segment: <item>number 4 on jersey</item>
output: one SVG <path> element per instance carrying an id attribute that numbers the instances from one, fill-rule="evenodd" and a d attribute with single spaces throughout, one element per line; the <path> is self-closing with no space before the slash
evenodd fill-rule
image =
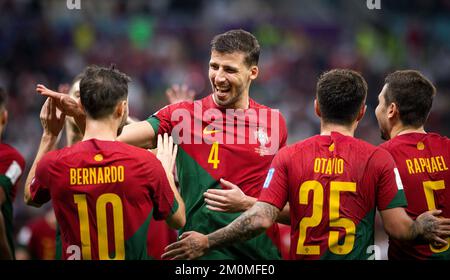
<path id="1" fill-rule="evenodd" d="M 211 147 L 210 153 L 208 159 L 208 163 L 213 164 L 213 169 L 217 169 L 220 162 L 219 157 L 219 144 L 218 142 L 214 142 Z"/>

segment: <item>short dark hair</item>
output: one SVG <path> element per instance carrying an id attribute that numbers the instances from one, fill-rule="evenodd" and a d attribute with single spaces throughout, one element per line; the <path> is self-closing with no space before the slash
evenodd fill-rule
<path id="1" fill-rule="evenodd" d="M 0 111 L 2 111 L 6 108 L 7 102 L 8 97 L 6 92 L 3 87 L 0 87 Z"/>
<path id="2" fill-rule="evenodd" d="M 346 69 L 333 69 L 321 75 L 317 83 L 316 94 L 322 119 L 326 122 L 330 123 L 334 123 L 342 125 L 349 125 L 356 120 L 359 111 L 367 95 L 367 84 L 362 75 L 355 71 Z"/>
<path id="3" fill-rule="evenodd" d="M 236 30 L 231 30 L 221 34 L 217 35 L 212 39 L 211 44 L 211 51 L 216 51 L 221 53 L 225 53 L 242 52 L 245 54 L 245 62 L 247 66 L 259 65 L 258 64 L 260 52 L 260 46 L 258 41 L 254 35 L 242 29 Z"/>
<path id="4" fill-rule="evenodd" d="M 436 89 L 432 83 L 418 71 L 412 70 L 403 70 L 401 71 L 396 71 L 388 75 L 385 80 L 387 87 L 385 94 L 385 104 L 395 103 L 398 106 L 400 114 L 400 119 L 403 125 L 407 126 L 418 127 L 424 125 L 429 115 L 432 106 L 433 98 L 436 93 Z"/>
<path id="5" fill-rule="evenodd" d="M 80 97 L 81 103 L 85 109 L 87 114 L 94 119 L 99 119 L 109 115 L 112 113 L 116 105 L 121 101 L 126 99 L 128 95 L 128 83 L 132 80 L 125 74 L 116 69 L 114 65 L 109 68 L 101 67 L 93 65 L 86 68 L 83 73 L 83 76 L 80 82 Z"/>

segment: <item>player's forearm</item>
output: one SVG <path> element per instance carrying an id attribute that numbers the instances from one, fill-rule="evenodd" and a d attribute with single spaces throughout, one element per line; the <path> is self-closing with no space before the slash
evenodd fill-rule
<path id="1" fill-rule="evenodd" d="M 185 205 L 183 199 L 182 199 L 176 186 L 174 178 L 172 174 L 166 174 L 169 182 L 169 184 L 174 194 L 175 200 L 176 200 L 178 204 L 178 208 L 169 221 L 169 225 L 173 228 L 180 228 L 184 226 L 186 221 L 185 212 Z"/>
<path id="2" fill-rule="evenodd" d="M 40 145 L 34 161 L 32 167 L 31 167 L 26 180 L 25 188 L 24 193 L 24 197 L 25 203 L 32 206 L 38 207 L 42 206 L 39 204 L 33 203 L 31 199 L 31 195 L 30 190 L 31 182 L 35 176 L 36 168 L 36 167 L 38 163 L 45 154 L 50 151 L 53 150 L 56 145 L 57 141 L 57 136 L 52 135 L 44 133 L 41 139 Z"/>
<path id="3" fill-rule="evenodd" d="M 126 125 L 123 129 L 121 133 L 117 138 L 117 140 L 131 145 L 143 148 L 154 148 L 156 143 L 156 134 L 154 131 L 152 126 L 146 121 L 140 121 L 142 122 L 137 122 Z"/>
<path id="4" fill-rule="evenodd" d="M 14 259 L 12 253 L 8 244 L 6 231 L 6 227 L 4 221 L 3 213 L 0 210 L 0 260 L 10 260 Z"/>
<path id="5" fill-rule="evenodd" d="M 279 223 L 287 225 L 290 225 L 290 207 L 288 202 L 279 214 L 276 220 Z"/>
<path id="6" fill-rule="evenodd" d="M 259 235 L 272 225 L 279 213 L 279 210 L 275 207 L 267 203 L 261 202 L 256 202 L 252 208 L 245 212 L 229 225 L 208 235 L 209 249 L 212 249 L 225 246 L 230 245 L 236 242 L 243 242 Z"/>

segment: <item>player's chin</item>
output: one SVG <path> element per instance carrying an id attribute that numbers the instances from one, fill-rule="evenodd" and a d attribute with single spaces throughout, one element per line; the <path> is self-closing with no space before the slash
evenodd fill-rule
<path id="1" fill-rule="evenodd" d="M 216 100 L 218 104 L 223 106 L 229 104 L 232 98 L 232 94 L 231 91 L 224 92 L 220 91 L 215 91 L 214 94 Z"/>

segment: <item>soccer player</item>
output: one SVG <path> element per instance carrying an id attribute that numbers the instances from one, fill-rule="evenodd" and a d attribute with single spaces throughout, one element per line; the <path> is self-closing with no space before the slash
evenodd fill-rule
<path id="1" fill-rule="evenodd" d="M 1 136 L 6 126 L 8 119 L 8 112 L 6 108 L 7 96 L 4 89 L 0 87 L 0 259 L 14 259 L 13 226 L 13 202 L 15 198 L 17 190 L 17 185 L 22 175 L 25 165 L 24 159 L 18 151 L 9 145 L 1 142 Z"/>
<path id="2" fill-rule="evenodd" d="M 17 241 L 18 247 L 16 251 L 16 259 L 21 260 L 55 260 L 56 244 L 55 240 L 57 223 L 56 225 L 56 218 L 53 209 L 51 208 L 45 212 L 44 216 L 34 219 L 21 228 L 18 234 Z"/>
<path id="3" fill-rule="evenodd" d="M 436 210 L 420 215 L 415 222 L 409 218 L 404 209 L 405 201 L 402 189 L 402 184 L 392 157 L 384 150 L 354 138 L 354 132 L 366 109 L 365 102 L 368 87 L 362 76 L 354 71 L 337 69 L 325 73 L 319 78 L 315 103 L 315 111 L 321 120 L 321 134 L 282 149 L 275 157 L 266 179 L 259 201 L 250 209 L 226 227 L 206 236 L 195 232 L 186 232 L 181 236 L 181 240 L 168 246 L 164 258 L 192 259 L 218 247 L 243 241 L 258 235 L 272 224 L 285 204 L 289 201 L 291 214 L 291 259 L 368 259 L 370 247 L 374 242 L 374 223 L 375 209 L 379 208 L 386 232 L 395 238 L 412 240 L 418 236 L 422 236 L 429 240 L 445 243 L 436 233 L 449 234 L 450 219 L 441 220 L 433 216 L 441 212 Z"/>
<path id="4" fill-rule="evenodd" d="M 209 77 L 213 91 L 211 95 L 193 102 L 183 102 L 165 107 L 146 120 L 128 125 L 124 129 L 118 140 L 140 147 L 150 148 L 155 145 L 156 135 L 167 133 L 172 135 L 179 145 L 176 168 L 180 184 L 181 193 L 186 204 L 186 213 L 187 221 L 183 231 L 195 230 L 204 233 L 208 233 L 226 225 L 238 217 L 242 210 L 249 208 L 254 204 L 261 191 L 264 177 L 277 150 L 285 145 L 287 137 L 285 121 L 279 112 L 255 102 L 249 95 L 250 84 L 257 78 L 259 70 L 258 65 L 260 47 L 256 38 L 250 33 L 243 30 L 232 30 L 214 37 L 211 43 L 211 55 L 209 65 Z M 252 240 L 211 251 L 203 258 L 208 259 L 280 259 L 278 230 L 276 226 L 269 228 L 266 233 Z M 211 199 L 212 204 L 206 204 L 203 194 L 212 189 L 222 190 L 222 185 L 228 186 L 237 184 L 245 195 L 241 197 L 240 209 L 229 209 L 238 213 L 229 213 L 214 210 L 222 206 L 222 202 Z M 74 102 L 55 92 L 45 91 L 43 94 L 54 98 L 67 114 L 74 115 L 82 128 L 82 112 Z"/>
<path id="5" fill-rule="evenodd" d="M 25 191 L 26 203 L 38 206 L 52 199 L 55 213 L 61 231 L 63 254 L 63 259 L 117 259 L 148 259 L 146 247 L 148 224 L 152 216 L 159 220 L 165 219 L 174 228 L 182 227 L 185 222 L 184 205 L 174 184 L 172 173 L 176 151 L 171 138 L 166 135 L 158 137 L 158 159 L 148 151 L 115 141 L 118 134 L 125 124 L 128 114 L 127 94 L 129 78 L 118 70 L 93 66 L 86 69 L 80 82 L 80 101 L 86 113 L 86 125 L 83 140 L 73 146 L 56 151 L 49 152 L 64 124 L 64 115 L 59 112 L 53 99 L 48 98 L 41 112 L 41 120 L 44 130 L 37 156 L 28 176 Z M 38 84 L 38 91 L 43 89 Z"/>
<path id="6" fill-rule="evenodd" d="M 424 211 L 436 209 L 442 210 L 441 217 L 450 218 L 450 139 L 434 133 L 427 133 L 424 128 L 425 123 L 428 117 L 436 91 L 432 83 L 419 72 L 411 70 L 393 72 L 386 77 L 384 86 L 379 96 L 379 103 L 375 111 L 383 139 L 389 140 L 380 146 L 389 151 L 395 161 L 404 185 L 404 191 L 408 204 L 406 211 L 411 218 L 415 219 Z M 404 242 L 391 238 L 389 244 L 388 255 L 389 259 L 418 259 L 422 260 L 431 259 L 450 259 L 449 245 L 438 247 L 424 243 Z M 446 241 L 450 243 L 450 238 Z"/>

